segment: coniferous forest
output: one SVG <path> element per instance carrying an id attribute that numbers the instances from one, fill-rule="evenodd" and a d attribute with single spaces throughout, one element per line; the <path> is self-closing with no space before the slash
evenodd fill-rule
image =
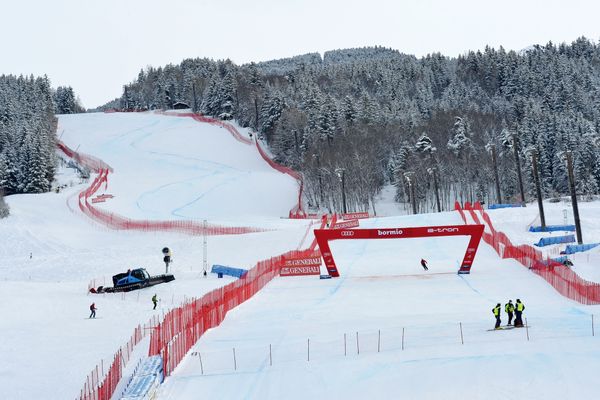
<path id="1" fill-rule="evenodd" d="M 254 129 L 269 146 L 277 161 L 304 173 L 310 205 L 338 211 L 342 209 L 342 176 L 349 210 L 370 210 L 375 195 L 388 183 L 396 185 L 398 201 L 409 201 L 409 180 L 420 211 L 434 209 L 433 183 L 437 181 L 443 209 L 450 209 L 454 200 L 498 202 L 491 151 L 496 154 L 501 202 L 519 202 L 521 198 L 517 176 L 516 159 L 521 167 L 526 201 L 531 201 L 535 193 L 531 155 L 537 150 L 542 191 L 545 198 L 568 194 L 568 182 L 564 154 L 567 149 L 573 152 L 578 195 L 586 196 L 598 195 L 600 182 L 600 46 L 582 37 L 570 44 L 535 46 L 519 52 L 488 48 L 451 59 L 438 53 L 419 58 L 381 47 L 328 51 L 322 57 L 316 53 L 279 60 L 238 66 L 228 60 L 186 59 L 179 64 L 142 70 L 133 82 L 125 86 L 122 97 L 105 106 L 131 110 L 170 109 L 178 102 L 186 103 L 195 111 L 226 120 L 233 119 L 242 126 Z"/>
<path id="2" fill-rule="evenodd" d="M 51 88 L 49 80 L 45 77 L 30 77 L 3 75 L 0 78 L 0 219 L 8 214 L 8 207 L 1 196 L 19 193 L 42 193 L 50 190 L 56 169 L 56 119 L 55 114 L 84 112 L 71 87 L 59 87 L 55 90 Z"/>

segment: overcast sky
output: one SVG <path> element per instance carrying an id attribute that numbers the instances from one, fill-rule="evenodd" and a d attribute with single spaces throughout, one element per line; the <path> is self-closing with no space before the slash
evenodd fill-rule
<path id="1" fill-rule="evenodd" d="M 204 57 L 216 59 L 229 58 L 238 64 L 293 56 L 310 52 L 323 52 L 334 49 L 380 45 L 418 56 L 438 51 L 449 56 L 456 56 L 470 50 L 482 49 L 487 45 L 517 50 L 536 44 L 571 42 L 581 35 L 597 42 L 600 37 L 600 2 L 592 0 L 505 0 L 501 1 L 469 0 L 186 0 L 175 1 L 155 0 L 0 0 L 1 11 L 0 28 L 0 74 L 21 74 L 48 75 L 54 87 L 61 85 L 72 86 L 87 108 L 97 107 L 121 95 L 122 85 L 134 79 L 141 68 L 179 62 L 185 58 Z"/>

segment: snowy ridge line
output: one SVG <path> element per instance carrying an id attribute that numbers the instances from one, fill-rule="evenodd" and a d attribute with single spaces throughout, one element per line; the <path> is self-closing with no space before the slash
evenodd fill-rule
<path id="1" fill-rule="evenodd" d="M 79 207 L 82 212 L 93 220 L 113 229 L 154 232 L 158 231 L 175 232 L 192 235 L 233 235 L 267 231 L 267 229 L 248 227 L 231 227 L 208 224 L 192 221 L 167 221 L 135 220 L 121 216 L 117 214 L 96 208 L 90 200 L 101 188 L 104 183 L 105 190 L 108 185 L 108 176 L 112 169 L 109 165 L 100 160 L 93 157 L 75 152 L 60 141 L 57 146 L 66 155 L 85 167 L 90 169 L 98 174 L 90 186 L 79 193 Z"/>
<path id="2" fill-rule="evenodd" d="M 138 325 L 129 339 L 115 354 L 112 362 L 105 374 L 102 361 L 99 368 L 98 364 L 87 377 L 83 387 L 80 392 L 79 400 L 110 400 L 114 393 L 122 377 L 123 370 L 129 362 L 135 346 L 141 342 L 148 334 L 150 330 L 157 324 L 156 317 L 152 317 L 144 326 Z"/>
<path id="3" fill-rule="evenodd" d="M 489 216 L 478 202 L 473 205 L 467 202 L 464 207 L 476 223 L 480 223 L 476 211 L 480 213 L 491 233 L 483 232 L 483 239 L 486 243 L 493 247 L 501 258 L 512 258 L 528 268 L 548 282 L 558 292 L 565 297 L 583 304 L 590 305 L 600 304 L 600 284 L 583 279 L 568 267 L 548 257 L 544 257 L 542 253 L 531 246 L 525 245 L 514 246 L 506 234 L 495 230 Z M 461 205 L 456 201 L 454 209 L 462 211 Z M 464 222 L 467 223 L 464 213 L 460 212 Z"/>
<path id="4" fill-rule="evenodd" d="M 271 159 L 266 153 L 260 145 L 258 139 L 255 142 L 257 150 L 263 159 L 274 169 L 282 173 L 289 175 L 298 181 L 299 187 L 298 201 L 296 205 L 289 213 L 289 218 L 306 218 L 308 217 L 302 206 L 302 202 L 303 188 L 304 184 L 302 175 L 288 167 L 282 166 Z M 159 114 L 168 116 L 185 117 L 189 117 L 199 122 L 212 124 L 224 128 L 230 132 L 235 139 L 247 145 L 251 145 L 254 142 L 242 135 L 234 126 L 223 121 L 196 113 L 171 113 L 167 111 L 155 111 Z"/>

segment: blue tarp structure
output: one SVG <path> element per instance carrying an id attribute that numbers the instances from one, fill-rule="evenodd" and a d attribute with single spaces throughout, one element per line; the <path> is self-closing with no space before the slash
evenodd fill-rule
<path id="1" fill-rule="evenodd" d="M 150 393 L 164 381 L 162 356 L 157 355 L 143 359 L 128 384 L 127 387 L 120 398 L 122 400 L 140 400 L 149 398 Z"/>
<path id="2" fill-rule="evenodd" d="M 561 263 L 563 263 L 568 260 L 568 256 L 564 255 L 563 256 L 552 258 L 552 260 Z"/>
<path id="3" fill-rule="evenodd" d="M 573 254 L 579 252 L 583 252 L 600 245 L 600 243 L 593 243 L 591 244 L 571 245 L 567 245 L 565 250 L 564 253 L 567 254 Z"/>
<path id="4" fill-rule="evenodd" d="M 575 225 L 547 225 L 543 230 L 541 226 L 531 226 L 529 229 L 530 232 L 543 232 L 564 231 L 575 231 Z"/>
<path id="5" fill-rule="evenodd" d="M 523 205 L 521 204 L 490 204 L 489 206 L 488 204 L 488 209 L 493 209 L 508 208 L 523 207 Z"/>
<path id="6" fill-rule="evenodd" d="M 570 243 L 575 242 L 575 236 L 573 235 L 567 235 L 565 236 L 560 236 L 541 238 L 538 243 L 533 244 L 536 245 L 534 246 L 541 247 L 556 244 L 566 243 Z"/>
<path id="7" fill-rule="evenodd" d="M 233 277 L 242 278 L 247 272 L 247 270 L 243 269 L 219 265 L 213 265 L 211 271 L 213 273 L 217 273 L 220 278 L 224 275 L 233 276 Z"/>

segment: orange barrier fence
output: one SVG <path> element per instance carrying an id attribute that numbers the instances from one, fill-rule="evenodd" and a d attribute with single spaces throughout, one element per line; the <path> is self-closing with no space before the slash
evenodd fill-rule
<path id="1" fill-rule="evenodd" d="M 478 213 L 485 223 L 487 232 L 483 233 L 483 240 L 488 244 L 493 247 L 501 258 L 510 258 L 514 259 L 544 279 L 562 295 L 583 304 L 600 304 L 600 284 L 583 279 L 568 267 L 543 255 L 540 251 L 528 245 L 513 245 L 507 235 L 500 231 L 496 231 L 489 216 L 477 202 L 473 205 L 467 202 L 463 209 L 457 201 L 454 208 L 461 214 L 463 221 L 467 224 L 467 219 L 464 211 L 468 212 L 475 224 L 481 224 Z"/>

